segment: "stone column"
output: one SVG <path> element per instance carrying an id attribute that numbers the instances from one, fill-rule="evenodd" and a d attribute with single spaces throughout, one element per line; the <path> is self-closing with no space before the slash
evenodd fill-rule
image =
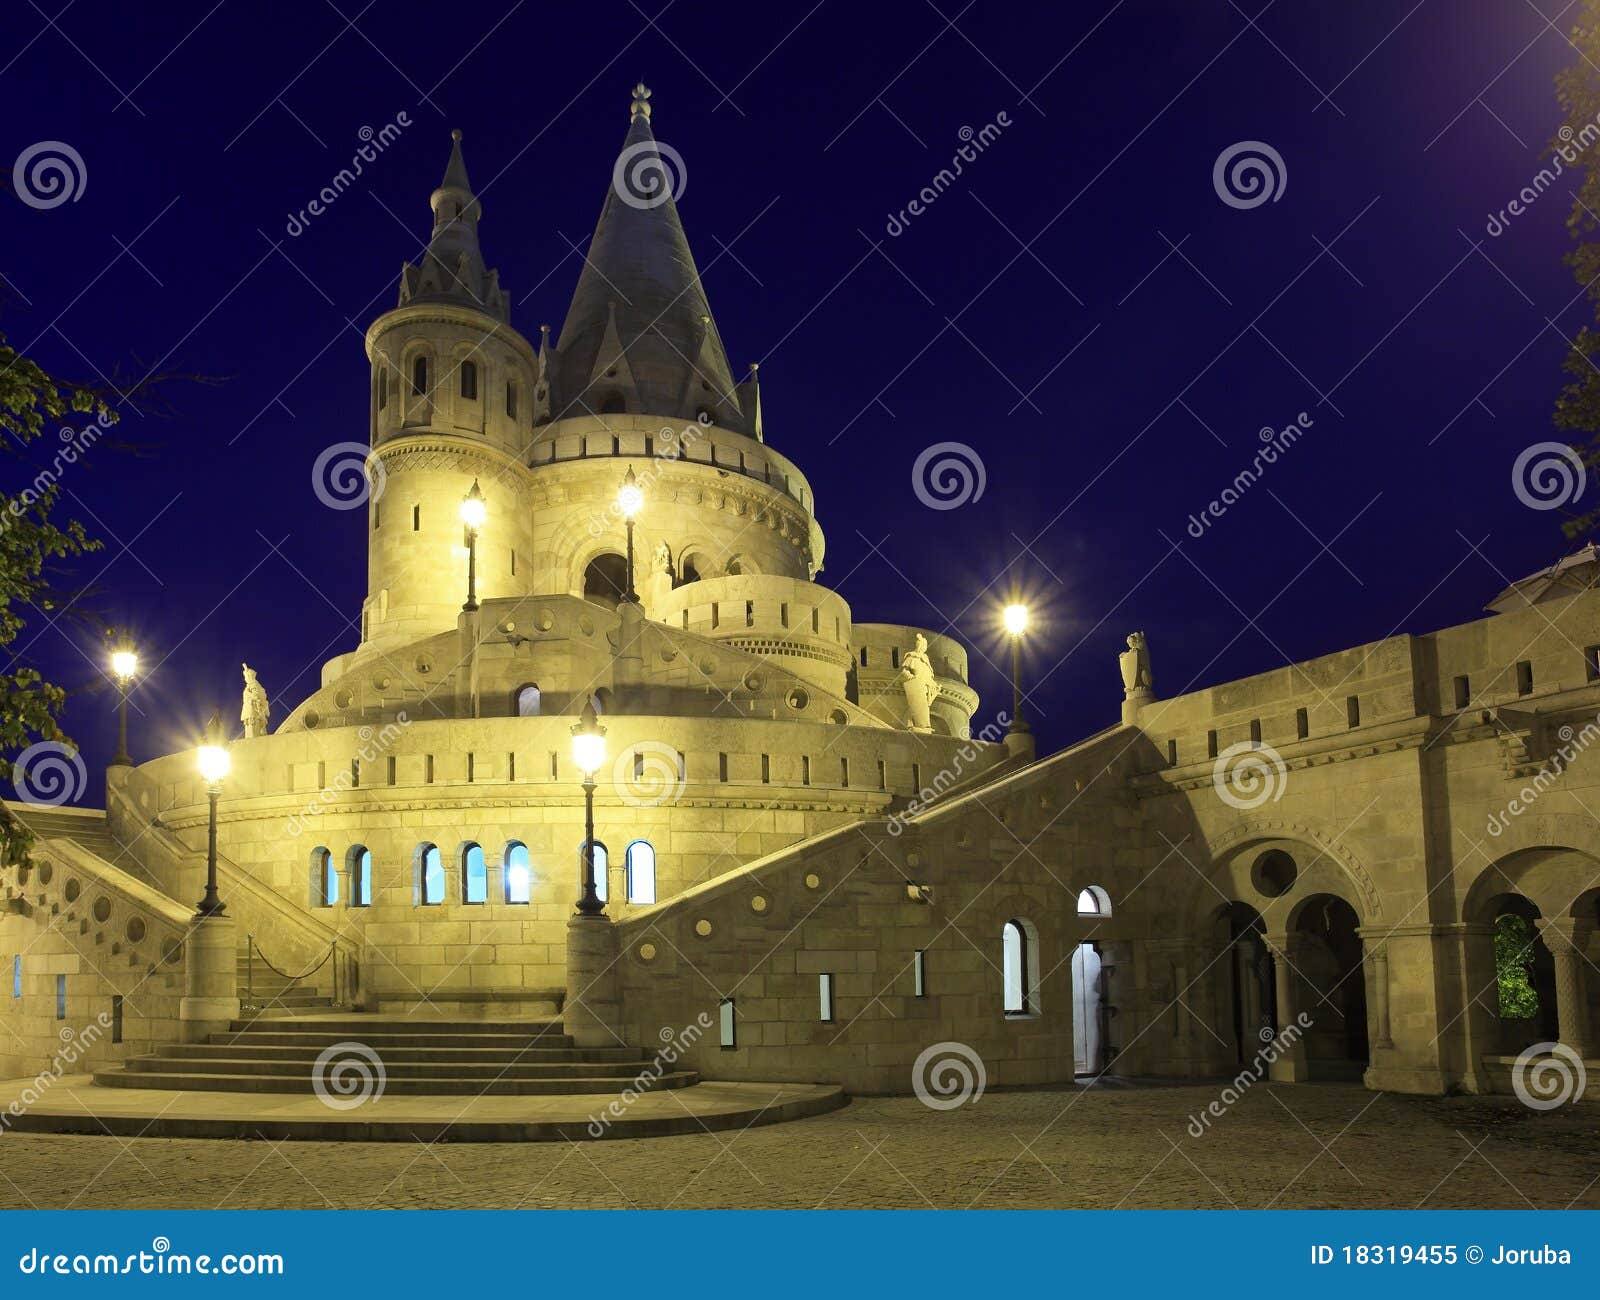
<path id="1" fill-rule="evenodd" d="M 619 954 L 618 938 L 611 918 L 605 914 L 589 915 L 575 913 L 568 921 L 566 992 L 563 1011 L 564 1028 L 578 1047 L 612 1047 L 624 1045 L 621 1029 L 621 1011 L 616 970 Z"/>
<path id="2" fill-rule="evenodd" d="M 203 1042 L 211 1033 L 224 1033 L 239 1016 L 237 932 L 234 917 L 223 914 L 193 918 L 185 946 L 185 993 L 179 1003 L 179 1016 L 182 1039 L 187 1042 Z"/>
<path id="3" fill-rule="evenodd" d="M 1391 1034 L 1387 945 L 1381 942 L 1367 943 L 1367 960 L 1371 970 L 1373 999 L 1372 1023 L 1369 1030 L 1371 1048 L 1376 1049 L 1389 1049 L 1394 1046 Z"/>
<path id="4" fill-rule="evenodd" d="M 1247 1059 L 1260 1047 L 1260 1031 L 1263 1021 L 1257 944 L 1253 939 L 1243 938 L 1238 941 L 1236 961 L 1241 999 L 1241 1027 L 1243 1056 Z"/>
<path id="5" fill-rule="evenodd" d="M 629 691 L 637 690 L 644 680 L 642 641 L 645 622 L 643 608 L 639 603 L 624 600 L 618 604 L 618 644 L 613 664 L 613 688 L 621 698 L 627 699 Z"/>
<path id="6" fill-rule="evenodd" d="M 1275 1081 L 1287 1082 L 1304 1081 L 1309 1077 L 1303 1030 L 1297 1021 L 1298 1005 L 1295 974 L 1292 964 L 1293 945 L 1289 934 L 1265 936 L 1264 941 L 1273 962 L 1276 1000 L 1277 1059 L 1270 1066 L 1269 1077 Z"/>
<path id="7" fill-rule="evenodd" d="M 1587 1058 L 1592 1050 L 1583 963 L 1583 949 L 1587 940 L 1587 929 L 1574 919 L 1536 920 L 1540 934 L 1553 955 L 1560 1042 L 1577 1053 L 1580 1058 Z"/>

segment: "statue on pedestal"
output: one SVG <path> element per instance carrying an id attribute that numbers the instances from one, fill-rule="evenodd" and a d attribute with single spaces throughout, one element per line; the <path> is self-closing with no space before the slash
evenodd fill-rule
<path id="1" fill-rule="evenodd" d="M 270 706 L 267 694 L 258 679 L 256 672 L 247 663 L 242 665 L 245 684 L 243 692 L 241 715 L 245 738 L 252 738 L 267 735 Z"/>
<path id="2" fill-rule="evenodd" d="M 928 654 L 926 637 L 918 632 L 913 650 L 906 652 L 902 659 L 901 680 L 907 703 L 910 730 L 920 732 L 931 732 L 931 703 L 940 694 Z"/>
<path id="3" fill-rule="evenodd" d="M 1135 632 L 1127 637 L 1128 649 L 1120 654 L 1119 659 L 1126 698 L 1140 697 L 1153 698 L 1153 684 L 1148 647 L 1143 632 Z"/>

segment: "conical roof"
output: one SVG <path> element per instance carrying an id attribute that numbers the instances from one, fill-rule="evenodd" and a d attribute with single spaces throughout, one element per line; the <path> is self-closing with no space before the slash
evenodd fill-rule
<path id="1" fill-rule="evenodd" d="M 555 416 L 622 410 L 690 420 L 705 410 L 721 425 L 742 429 L 744 420 L 733 377 L 675 203 L 687 183 L 683 163 L 676 150 L 656 140 L 651 125 L 650 91 L 641 84 L 634 89 L 630 124 L 558 342 L 560 379 Z"/>
<path id="2" fill-rule="evenodd" d="M 497 272 L 486 267 L 479 245 L 478 224 L 482 214 L 481 205 L 472 191 L 461 148 L 461 131 L 452 131 L 452 146 L 442 181 L 429 198 L 435 219 L 428 246 L 417 265 L 403 267 L 399 301 L 402 306 L 419 301 L 445 301 L 473 307 L 504 321 L 509 320 L 509 305 L 499 285 Z"/>

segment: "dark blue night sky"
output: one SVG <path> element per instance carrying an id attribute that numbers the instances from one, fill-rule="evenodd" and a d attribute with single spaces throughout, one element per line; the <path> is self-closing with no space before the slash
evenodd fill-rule
<path id="1" fill-rule="evenodd" d="M 134 626 L 152 674 L 134 696 L 136 759 L 186 745 L 214 705 L 236 719 L 241 659 L 259 668 L 279 718 L 317 685 L 320 662 L 355 646 L 365 581 L 364 512 L 331 512 L 311 492 L 318 451 L 367 434 L 365 325 L 394 304 L 401 263 L 419 253 L 455 126 L 483 206 L 483 251 L 512 295 L 517 328 L 559 327 L 624 136 L 633 82 L 652 85 L 655 135 L 685 159 L 680 210 L 735 370 L 761 362 L 766 438 L 810 475 L 829 546 L 822 581 L 843 591 L 859 619 L 951 628 L 995 659 L 994 596 L 1020 583 L 1041 605 L 1028 668 L 1040 741 L 1054 749 L 1116 720 L 1121 692 L 1116 657 L 1129 630 L 1148 632 L 1159 694 L 1170 694 L 1378 638 L 1470 620 L 1509 581 L 1558 558 L 1560 512 L 1529 510 L 1511 489 L 1517 453 L 1548 438 L 1564 347 L 1589 310 L 1565 266 L 1566 180 L 1491 237 L 1485 223 L 1531 181 L 1559 122 L 1552 75 L 1575 60 L 1559 0 L 992 4 L 937 0 L 801 5 L 369 3 L 70 4 L 13 6 L 4 69 L 3 331 L 50 370 L 90 382 L 157 369 L 221 380 L 165 384 L 158 405 L 123 406 L 127 452 L 103 444 L 65 478 L 65 503 L 108 547 L 77 569 L 97 618 Z M 14 649 L 74 692 L 65 723 L 97 772 L 114 746 L 113 703 L 92 623 L 35 617 Z M 82 156 L 88 183 L 77 201 L 35 210 L 9 191 L 12 159 L 42 140 L 65 141 Z M 923 449 L 945 440 L 973 447 L 986 473 L 982 498 L 943 512 L 918 502 L 911 470 Z M 1284 160 L 1282 196 L 1250 209 L 1223 203 L 1212 183 L 1217 156 L 1240 140 L 1267 142 Z M 1304 414 L 1309 430 L 1198 540 L 1185 528 L 1255 455 L 1262 428 L 1281 429 Z M 329 209 L 294 237 L 285 228 L 374 131 L 403 113 L 412 123 Z M 890 225 L 976 130 L 1010 121 L 899 234 Z M 1007 703 L 1003 672 L 974 656 L 982 719 Z"/>

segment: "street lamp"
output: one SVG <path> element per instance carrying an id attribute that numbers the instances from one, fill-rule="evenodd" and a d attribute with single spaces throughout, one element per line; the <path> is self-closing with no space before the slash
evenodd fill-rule
<path id="1" fill-rule="evenodd" d="M 617 501 L 618 507 L 625 519 L 627 540 L 626 591 L 624 598 L 627 602 L 638 603 L 634 580 L 634 518 L 643 506 L 643 490 L 638 484 L 631 464 L 618 491 Z"/>
<path id="2" fill-rule="evenodd" d="M 209 805 L 207 875 L 205 896 L 197 906 L 197 914 L 203 917 L 221 916 L 226 910 L 218 894 L 217 881 L 217 814 L 222 782 L 229 773 L 231 762 L 223 734 L 220 711 L 215 711 L 207 725 L 205 741 L 198 750 L 198 766 L 201 777 L 206 783 Z"/>
<path id="3" fill-rule="evenodd" d="M 583 848 L 583 871 L 582 892 L 576 908 L 582 915 L 600 915 L 604 910 L 604 903 L 598 898 L 595 881 L 593 801 L 595 786 L 594 775 L 604 763 L 606 754 L 605 729 L 599 722 L 591 700 L 586 702 L 579 722 L 572 727 L 572 754 L 575 764 L 585 777 L 582 784 L 585 796 L 585 836 Z"/>
<path id="4" fill-rule="evenodd" d="M 460 514 L 464 527 L 464 543 L 467 549 L 469 562 L 467 599 L 462 608 L 467 612 L 476 611 L 479 607 L 476 597 L 475 559 L 477 536 L 486 519 L 486 504 L 476 477 L 469 491 L 463 499 L 460 508 Z"/>
<path id="5" fill-rule="evenodd" d="M 1003 612 L 1003 623 L 1006 633 L 1011 638 L 1012 654 L 1011 672 L 1013 691 L 1013 711 L 1008 727 L 1008 734 L 1022 734 L 1029 731 L 1029 727 L 1022 717 L 1022 701 L 1020 647 L 1029 622 L 1029 611 L 1025 605 L 1014 603 L 1006 606 Z"/>
<path id="6" fill-rule="evenodd" d="M 111 669 L 119 687 L 119 738 L 117 751 L 111 762 L 115 765 L 131 765 L 132 760 L 128 752 L 127 729 L 128 697 L 132 679 L 137 671 L 138 663 L 137 655 L 125 641 L 111 656 Z"/>

